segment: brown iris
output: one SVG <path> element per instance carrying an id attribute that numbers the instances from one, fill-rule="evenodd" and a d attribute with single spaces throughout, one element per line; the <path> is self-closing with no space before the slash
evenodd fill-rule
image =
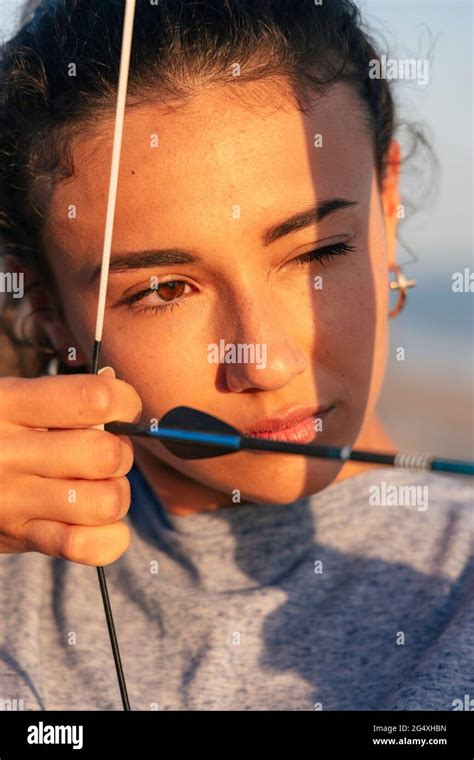
<path id="1" fill-rule="evenodd" d="M 171 282 L 160 283 L 158 286 L 157 291 L 161 299 L 165 301 L 170 301 L 182 295 L 184 291 L 185 287 L 185 283 L 181 281 L 169 281 Z"/>

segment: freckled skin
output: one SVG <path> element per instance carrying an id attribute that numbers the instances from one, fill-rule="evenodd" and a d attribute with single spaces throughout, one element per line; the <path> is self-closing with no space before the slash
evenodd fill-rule
<path id="1" fill-rule="evenodd" d="M 113 252 L 169 247 L 192 248 L 204 263 L 129 271 L 110 275 L 101 362 L 113 366 L 118 376 L 135 387 L 143 402 L 143 421 L 158 418 L 175 405 L 189 405 L 213 413 L 241 428 L 289 406 L 336 403 L 319 442 L 395 449 L 374 413 L 385 370 L 388 316 L 388 265 L 395 260 L 396 213 L 398 202 L 398 144 L 391 143 L 391 166 L 381 195 L 377 186 L 372 145 L 359 100 L 347 86 L 340 83 L 305 115 L 273 84 L 267 84 L 268 106 L 263 105 L 262 83 L 258 83 L 258 98 L 251 107 L 223 86 L 205 90 L 174 112 L 152 103 L 126 112 L 113 242 Z M 98 284 L 91 288 L 87 280 L 101 256 L 109 176 L 113 118 L 100 123 L 99 130 L 74 146 L 76 177 L 56 189 L 42 240 L 64 305 L 66 323 L 61 332 L 63 345 L 78 345 L 86 357 L 90 356 L 97 306 Z M 353 476 L 366 466 L 270 454 L 240 453 L 209 460 L 181 461 L 155 442 L 134 439 L 136 460 L 167 508 L 181 514 L 231 503 L 231 490 L 240 489 L 242 499 L 281 504 L 321 490 L 335 479 Z M 265 228 L 328 198 L 346 198 L 358 204 L 329 216 L 320 223 L 291 234 L 265 247 L 259 237 Z M 209 364 L 208 345 L 223 339 L 228 343 L 266 343 L 267 367 L 259 370 L 255 364 Z M 162 313 L 143 312 L 143 308 L 161 303 L 157 292 L 132 306 L 120 305 L 124 298 L 149 287 L 152 275 L 162 280 L 181 279 L 189 285 L 178 306 Z M 356 251 L 305 267 L 295 264 L 296 256 L 349 237 Z M 65 210 L 71 203 L 77 206 L 77 220 L 68 220 Z M 323 135 L 323 147 L 314 148 L 314 134 Z M 159 148 L 149 147 L 152 134 L 159 134 Z M 323 276 L 323 289 L 313 288 L 316 275 Z M 251 100 L 255 84 L 241 85 Z"/>

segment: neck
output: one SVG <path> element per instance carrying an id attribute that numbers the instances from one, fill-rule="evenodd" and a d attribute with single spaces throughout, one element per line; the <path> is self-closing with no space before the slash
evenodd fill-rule
<path id="1" fill-rule="evenodd" d="M 164 462 L 146 448 L 138 438 L 134 443 L 136 463 L 154 491 L 168 512 L 182 516 L 204 511 L 214 511 L 229 504 L 229 496 L 212 488 L 202 484 Z"/>

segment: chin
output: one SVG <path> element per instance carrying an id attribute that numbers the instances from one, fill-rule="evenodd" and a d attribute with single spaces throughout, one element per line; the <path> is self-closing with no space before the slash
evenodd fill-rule
<path id="1" fill-rule="evenodd" d="M 255 478 L 252 482 L 252 471 L 248 470 L 240 485 L 237 478 L 233 479 L 232 489 L 239 489 L 241 493 L 241 499 L 246 501 L 279 504 L 291 503 L 299 499 L 313 495 L 327 488 L 335 479 L 345 464 L 337 461 L 327 462 L 321 461 L 309 463 L 305 462 L 303 468 L 288 467 L 282 466 L 276 470 L 274 464 L 271 469 L 266 471 L 266 477 L 262 478 L 261 469 L 255 474 Z"/>

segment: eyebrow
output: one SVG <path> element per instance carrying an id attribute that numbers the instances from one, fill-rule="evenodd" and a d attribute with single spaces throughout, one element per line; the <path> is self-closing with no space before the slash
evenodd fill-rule
<path id="1" fill-rule="evenodd" d="M 131 252 L 123 252 L 112 254 L 109 269 L 110 274 L 133 270 L 182 264 L 197 263 L 201 261 L 201 257 L 191 249 L 175 248 L 164 248 Z M 269 227 L 261 234 L 262 245 L 267 246 L 287 235 L 303 229 L 314 223 L 318 223 L 328 216 L 337 212 L 358 205 L 355 201 L 339 198 L 335 198 L 319 202 L 314 206 L 296 214 L 283 221 Z M 89 281 L 91 285 L 99 278 L 101 270 L 101 262 L 93 270 Z"/>
<path id="2" fill-rule="evenodd" d="M 340 198 L 324 200 L 312 207 L 266 229 L 262 236 L 262 241 L 265 247 L 284 236 L 307 227 L 314 223 L 318 223 L 328 216 L 340 210 L 356 206 L 356 202 Z"/>

